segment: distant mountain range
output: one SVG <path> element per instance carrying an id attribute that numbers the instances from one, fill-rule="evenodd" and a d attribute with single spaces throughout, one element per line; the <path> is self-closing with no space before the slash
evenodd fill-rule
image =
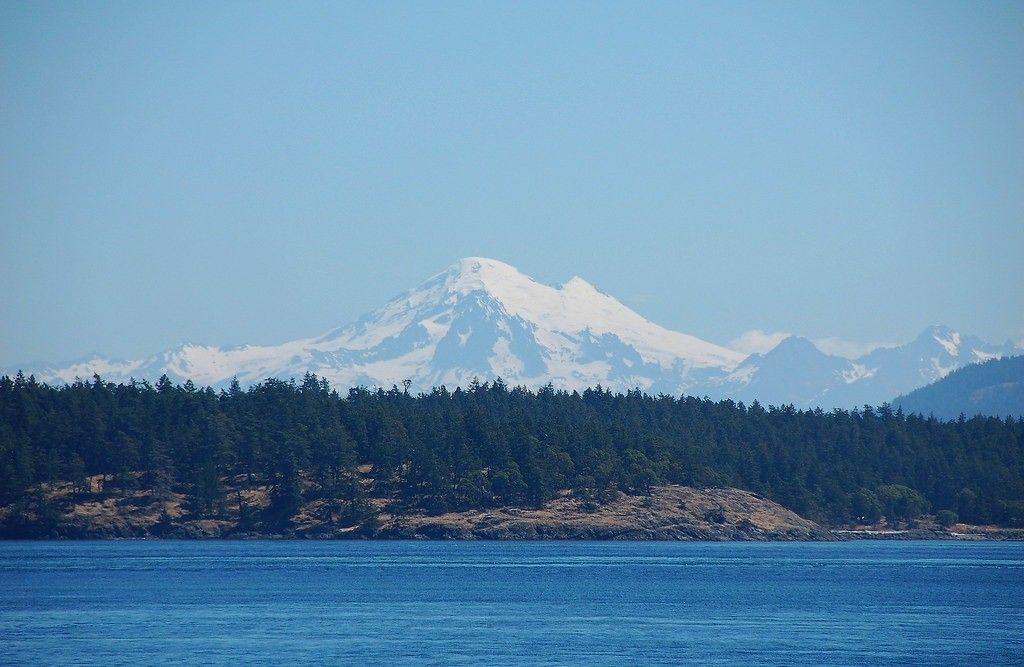
<path id="1" fill-rule="evenodd" d="M 1024 355 L 1006 358 L 995 359 L 979 364 L 973 364 L 954 371 L 939 381 L 897 398 L 893 403 L 908 413 L 916 413 L 948 420 L 956 419 L 962 414 L 968 417 L 975 415 L 1024 418 Z"/>
<path id="2" fill-rule="evenodd" d="M 576 389 L 598 385 L 620 391 L 638 388 L 651 393 L 691 394 L 778 405 L 848 407 L 885 402 L 934 381 L 967 364 L 1019 353 L 1012 344 L 994 345 L 940 326 L 930 327 L 915 340 L 900 347 L 878 349 L 853 361 L 823 353 L 805 338 L 789 337 L 768 353 L 747 355 L 650 322 L 577 276 L 559 287 L 540 284 L 507 264 L 487 258 L 465 258 L 366 316 L 321 336 L 270 346 L 219 347 L 187 344 L 141 360 L 117 360 L 95 355 L 70 364 L 23 368 L 43 382 L 61 383 L 98 374 L 108 380 L 169 378 L 220 387 L 234 378 L 246 384 L 272 377 L 289 378 L 312 372 L 343 388 L 360 385 L 389 387 L 410 379 L 415 389 L 465 386 L 474 378 L 489 380 L 500 377 L 508 384 L 535 387 L 550 383 L 559 388 Z"/>
<path id="3" fill-rule="evenodd" d="M 952 371 L 967 365 L 1021 353 L 1012 343 L 993 345 L 972 336 L 963 335 L 944 326 L 931 326 L 909 343 L 895 347 L 880 347 L 854 360 L 828 355 L 806 339 L 794 336 L 787 338 L 768 353 L 751 355 L 723 378 L 710 378 L 707 394 L 711 397 L 776 404 L 793 404 L 799 407 L 858 407 L 864 405 L 877 405 L 943 378 Z"/>

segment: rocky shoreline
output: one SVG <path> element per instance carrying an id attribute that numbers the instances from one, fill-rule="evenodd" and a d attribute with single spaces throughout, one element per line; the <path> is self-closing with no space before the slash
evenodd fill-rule
<path id="1" fill-rule="evenodd" d="M 649 495 L 612 494 L 599 502 L 567 493 L 537 508 L 502 507 L 437 514 L 394 513 L 384 499 L 376 499 L 370 515 L 357 523 L 340 520 L 322 500 L 310 501 L 286 524 L 274 527 L 258 520 L 245 522 L 226 509 L 217 517 L 195 518 L 186 511 L 184 495 L 171 494 L 158 498 L 141 490 L 120 496 L 79 498 L 59 487 L 47 490 L 49 513 L 0 506 L 0 539 L 416 539 L 439 540 L 664 540 L 687 541 L 803 541 L 881 539 L 1024 539 L 1024 530 L 959 525 L 943 528 L 928 522 L 899 530 L 878 526 L 830 530 L 756 494 L 733 488 L 695 488 L 671 485 L 652 488 Z M 262 503 L 259 489 L 245 500 L 256 509 Z"/>

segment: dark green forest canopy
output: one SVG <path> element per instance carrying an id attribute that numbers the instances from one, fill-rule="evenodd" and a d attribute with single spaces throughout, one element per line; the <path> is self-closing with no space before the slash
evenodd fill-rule
<path id="1" fill-rule="evenodd" d="M 509 388 L 499 380 L 450 391 L 442 387 L 415 397 L 396 387 L 389 390 L 350 389 L 344 397 L 312 374 L 297 382 L 270 379 L 243 390 L 237 383 L 222 391 L 168 382 L 116 384 L 99 379 L 51 387 L 20 376 L 0 378 L 0 503 L 17 502 L 33 484 L 105 473 L 122 485 L 165 486 L 189 494 L 196 513 L 214 512 L 227 477 L 273 485 L 275 504 L 285 516 L 309 496 L 351 498 L 362 493 L 391 498 L 396 505 L 431 512 L 498 505 L 537 505 L 567 488 L 599 498 L 610 489 L 643 494 L 653 485 L 732 486 L 756 492 L 812 519 L 835 525 L 871 518 L 912 490 L 929 511 L 951 510 L 968 522 L 1020 525 L 1024 514 L 1024 420 L 978 417 L 949 422 L 894 411 L 889 407 L 827 412 L 632 392 L 616 395 L 598 387 L 581 392 Z M 355 480 L 373 478 L 369 490 Z"/>

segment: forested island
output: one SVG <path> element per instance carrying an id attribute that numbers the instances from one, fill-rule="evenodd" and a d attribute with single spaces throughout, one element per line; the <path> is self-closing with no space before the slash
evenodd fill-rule
<path id="1" fill-rule="evenodd" d="M 270 379 L 244 389 L 236 382 L 222 391 L 161 380 L 115 384 L 98 378 L 53 387 L 20 375 L 0 378 L 0 537 L 254 537 L 258 536 L 516 538 L 813 539 L 841 534 L 827 529 L 880 524 L 903 530 L 917 525 L 991 524 L 1011 529 L 1024 527 L 1024 419 L 977 417 L 947 422 L 882 407 L 830 412 L 631 392 L 619 395 L 597 387 L 582 392 L 508 387 L 500 380 L 412 395 L 405 389 L 336 391 L 327 381 L 308 374 L 301 381 Z"/>

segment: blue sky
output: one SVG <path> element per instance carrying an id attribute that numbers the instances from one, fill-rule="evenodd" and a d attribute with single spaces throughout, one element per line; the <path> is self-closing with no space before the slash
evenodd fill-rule
<path id="1" fill-rule="evenodd" d="M 936 322 L 999 341 L 1024 338 L 1024 9 L 1021 3 L 171 3 L 101 3 L 3 3 L 0 12 L 0 363 L 71 359 L 93 351 L 124 357 L 149 354 L 182 342 L 273 343 L 322 332 L 353 319 L 468 254 L 496 257 L 547 283 L 578 274 L 660 324 L 725 344 L 751 329 L 864 342 L 906 340 Z"/>

